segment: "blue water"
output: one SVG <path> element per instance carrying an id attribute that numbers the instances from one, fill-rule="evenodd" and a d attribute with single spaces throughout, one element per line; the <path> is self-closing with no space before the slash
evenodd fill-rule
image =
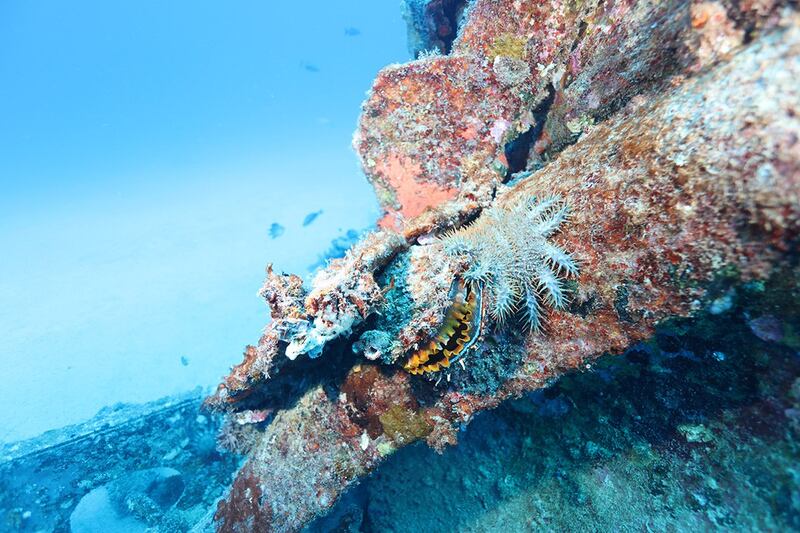
<path id="1" fill-rule="evenodd" d="M 389 63 L 407 60 L 405 29 L 397 1 L 280 3 L 276 2 L 144 1 L 126 2 L 80 0 L 0 3 L 0 338 L 0 367 L 4 372 L 0 396 L 0 441 L 12 441 L 85 419 L 114 402 L 142 402 L 202 385 L 212 386 L 240 356 L 245 343 L 255 343 L 269 311 L 256 295 L 268 261 L 285 270 L 305 274 L 334 240 L 372 225 L 378 213 L 373 193 L 361 174 L 350 144 L 361 102 L 377 70 Z"/>

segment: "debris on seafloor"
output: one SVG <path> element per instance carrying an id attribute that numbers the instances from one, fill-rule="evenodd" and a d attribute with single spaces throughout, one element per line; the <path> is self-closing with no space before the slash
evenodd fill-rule
<path id="1" fill-rule="evenodd" d="M 0 531 L 72 531 L 76 533 L 91 531 L 190 531 L 203 518 L 225 490 L 231 476 L 240 465 L 240 458 L 220 448 L 218 441 L 222 420 L 217 416 L 198 413 L 205 392 L 199 389 L 145 404 L 120 404 L 104 408 L 92 420 L 44 433 L 39 437 L 16 443 L 0 444 Z"/>
<path id="2" fill-rule="evenodd" d="M 780 278 L 796 280 L 800 221 L 800 62 L 800 19 L 792 6 L 777 1 L 759 9 L 720 13 L 713 3 L 586 3 L 555 8 L 546 2 L 478 0 L 472 4 L 450 55 L 424 59 L 381 71 L 366 102 L 355 144 L 386 213 L 382 227 L 318 273 L 307 290 L 299 277 L 268 272 L 262 292 L 273 316 L 256 348 L 248 346 L 243 363 L 235 368 L 205 405 L 224 411 L 276 410 L 274 420 L 258 432 L 245 465 L 215 514 L 220 531 L 244 531 L 256 522 L 277 531 L 294 531 L 329 509 L 344 490 L 398 449 L 422 438 L 438 450 L 455 443 L 457 432 L 475 413 L 547 385 L 570 370 L 587 369 L 603 354 L 616 354 L 650 337 L 663 321 L 715 309 L 740 286 Z M 486 312 L 504 298 L 499 273 L 474 277 L 494 286 L 479 293 L 460 282 L 478 258 L 506 253 L 514 218 L 492 229 L 491 250 L 478 252 L 472 239 L 463 239 L 457 254 L 446 251 L 447 235 L 467 235 L 493 212 L 525 217 L 531 198 L 556 198 L 570 209 L 571 218 L 539 241 L 535 256 L 515 254 L 536 267 L 536 275 L 512 276 L 504 312 Z M 510 169 L 504 159 L 506 144 L 539 123 L 538 135 L 530 140 L 526 169 Z M 454 361 L 468 345 L 469 357 L 427 370 L 417 355 L 442 334 Z M 508 309 L 521 301 L 532 302 L 545 319 L 540 329 L 515 321 Z M 769 322 L 755 317 L 749 326 L 766 338 L 776 337 Z M 525 280 L 544 292 L 522 298 Z M 747 35 L 731 30 L 732 21 L 747 21 Z M 532 267 L 508 261 L 503 271 Z M 540 305 L 542 296 L 551 300 L 551 311 Z M 510 170 L 519 178 L 505 185 Z M 572 275 L 562 281 L 556 270 Z"/>

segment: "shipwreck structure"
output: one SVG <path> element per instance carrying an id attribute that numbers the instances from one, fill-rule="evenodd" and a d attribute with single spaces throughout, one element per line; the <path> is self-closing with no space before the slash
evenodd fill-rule
<path id="1" fill-rule="evenodd" d="M 457 442 L 457 433 L 477 412 L 547 385 L 569 371 L 589 371 L 601 355 L 622 353 L 671 319 L 716 311 L 742 287 L 779 279 L 775 291 L 796 291 L 800 272 L 800 17 L 795 3 L 768 0 L 748 2 L 578 2 L 511 0 L 476 0 L 463 7 L 457 2 L 416 2 L 415 24 L 431 24 L 424 14 L 458 13 L 458 35 L 441 50 L 446 35 L 431 37 L 432 49 L 408 64 L 387 67 L 377 77 L 363 109 L 354 145 L 385 212 L 378 229 L 306 284 L 299 277 L 269 271 L 262 292 L 273 315 L 260 340 L 206 402 L 207 407 L 228 413 L 232 444 L 248 457 L 215 515 L 219 531 L 295 531 L 330 508 L 340 495 L 397 449 L 422 439 L 437 450 Z M 569 207 L 534 251 L 525 248 L 528 237 L 508 245 L 504 228 L 556 217 L 524 218 L 550 197 Z M 445 236 L 482 223 L 490 247 L 481 276 L 463 254 L 449 253 Z M 507 269 L 525 269 L 519 258 L 541 258 L 537 276 L 510 275 L 507 311 L 491 312 L 503 295 L 496 287 Z M 523 301 L 537 303 L 542 323 L 533 328 L 517 315 Z M 557 273 L 558 290 L 548 289 L 547 268 Z M 464 279 L 473 279 L 478 298 L 464 288 Z M 424 26 L 414 33 L 422 41 L 433 26 Z M 526 290 L 539 292 L 526 300 L 519 296 Z"/>

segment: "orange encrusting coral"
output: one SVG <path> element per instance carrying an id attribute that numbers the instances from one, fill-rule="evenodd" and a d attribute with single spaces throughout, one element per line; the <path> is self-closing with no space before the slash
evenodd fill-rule
<path id="1" fill-rule="evenodd" d="M 457 189 L 442 186 L 424 181 L 419 181 L 418 177 L 423 174 L 421 166 L 416 162 L 408 158 L 396 155 L 390 155 L 385 159 L 376 163 L 376 171 L 382 175 L 391 187 L 398 206 L 397 211 L 390 212 L 379 221 L 378 225 L 385 229 L 400 229 L 403 225 L 402 219 L 410 219 L 419 215 L 428 208 L 437 206 L 456 197 L 458 193 Z"/>
<path id="2" fill-rule="evenodd" d="M 480 333 L 480 318 L 481 314 L 479 292 L 470 285 L 462 284 L 463 292 L 459 291 L 454 302 L 448 310 L 445 320 L 436 337 L 421 349 L 414 352 L 408 359 L 404 366 L 405 370 L 412 374 L 418 375 L 428 372 L 435 372 L 448 367 L 462 355 L 468 347 L 472 345 Z"/>

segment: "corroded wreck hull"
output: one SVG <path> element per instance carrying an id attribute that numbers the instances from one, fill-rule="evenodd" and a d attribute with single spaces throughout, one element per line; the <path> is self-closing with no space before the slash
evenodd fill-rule
<path id="1" fill-rule="evenodd" d="M 654 16 L 647 5 L 628 4 L 570 15 L 529 12 L 530 31 L 514 25 L 531 61 L 573 68 L 573 82 L 556 88 L 544 124 L 531 144 L 526 166 L 534 172 L 509 178 L 507 166 L 493 168 L 491 162 L 504 152 L 506 137 L 491 134 L 495 122 L 506 118 L 513 128 L 524 112 L 537 110 L 541 100 L 508 102 L 505 90 L 493 90 L 491 79 L 479 93 L 463 93 L 494 110 L 481 115 L 471 142 L 447 145 L 447 162 L 440 151 L 424 151 L 424 145 L 458 133 L 443 113 L 460 109 L 421 105 L 436 89 L 448 97 L 470 88 L 447 85 L 462 75 L 473 81 L 497 46 L 503 12 L 529 2 L 477 1 L 451 56 L 431 59 L 382 72 L 366 105 L 356 145 L 367 162 L 365 167 L 379 192 L 396 191 L 385 203 L 389 214 L 385 225 L 399 228 L 374 235 L 322 272 L 307 294 L 296 278 L 269 273 L 264 291 L 274 315 L 258 347 L 248 348 L 247 356 L 206 405 L 241 415 L 274 408 L 276 417 L 259 436 L 226 499 L 220 502 L 216 518 L 221 531 L 296 530 L 331 507 L 341 493 L 397 449 L 422 438 L 437 449 L 456 442 L 456 433 L 475 413 L 548 384 L 570 370 L 587 369 L 603 354 L 617 354 L 652 335 L 659 322 L 704 311 L 739 285 L 784 276 L 796 279 L 800 222 L 800 36 L 800 20 L 792 9 L 770 4 L 736 18 L 716 4 L 672 4 L 658 8 L 660 20 L 676 31 L 666 36 L 639 23 Z M 533 333 L 512 324 L 487 329 L 464 363 L 427 379 L 404 372 L 401 357 L 429 340 L 446 312 L 448 291 L 458 266 L 445 259 L 434 236 L 474 218 L 484 206 L 558 195 L 570 205 L 572 218 L 553 239 L 581 263 L 570 306 L 547 314 L 544 330 Z M 412 123 L 432 122 L 420 143 L 388 137 L 381 113 L 393 106 L 392 113 L 417 113 Z M 630 45 L 629 61 L 660 65 L 648 74 L 637 68 L 624 89 L 607 81 L 621 59 L 608 41 L 587 44 L 603 34 Z M 352 354 L 351 345 L 365 330 L 381 333 L 386 343 L 373 349 L 381 361 L 371 362 Z M 401 196 L 434 187 L 439 193 L 422 196 L 435 202 L 408 210 Z M 616 10 L 650 14 L 605 26 L 596 22 Z M 681 47 L 658 51 L 656 39 L 680 39 Z M 589 91 L 604 95 L 589 113 L 584 110 Z M 479 67 L 453 75 L 464 61 Z M 550 84 L 529 73 L 531 87 Z M 444 69 L 439 77 L 427 77 L 433 68 Z M 565 35 L 552 42 L 552 27 Z"/>

